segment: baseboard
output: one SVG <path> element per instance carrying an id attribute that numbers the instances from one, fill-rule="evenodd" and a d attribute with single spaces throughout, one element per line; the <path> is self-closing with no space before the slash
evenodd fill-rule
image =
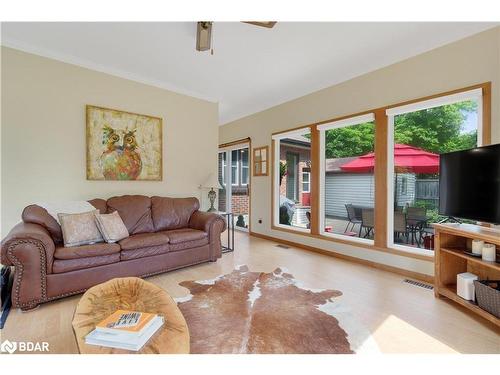
<path id="1" fill-rule="evenodd" d="M 262 234 L 254 232 L 249 232 L 250 235 L 259 238 L 275 242 L 313 252 L 361 264 L 374 268 L 379 269 L 422 281 L 432 284 L 434 283 L 434 277 L 429 275 L 424 274 L 376 262 L 355 257 L 307 245 Z"/>

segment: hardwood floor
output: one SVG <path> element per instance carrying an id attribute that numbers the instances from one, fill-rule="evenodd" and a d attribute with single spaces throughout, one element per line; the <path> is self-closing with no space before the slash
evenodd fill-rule
<path id="1" fill-rule="evenodd" d="M 229 272 L 236 266 L 246 264 L 253 271 L 271 271 L 278 267 L 284 267 L 307 287 L 336 289 L 343 292 L 342 303 L 348 306 L 357 320 L 371 332 L 381 351 L 387 353 L 500 353 L 500 332 L 490 323 L 469 315 L 467 311 L 444 299 L 436 299 L 432 291 L 403 283 L 403 276 L 328 256 L 294 248 L 287 249 L 276 247 L 276 243 L 237 232 L 235 236 L 236 252 L 225 254 L 219 261 L 195 266 L 148 278 L 149 281 L 163 288 L 175 298 L 187 295 L 187 290 L 177 284 L 181 281 L 207 279 Z M 1 334 L 1 340 L 26 341 L 49 341 L 50 353 L 78 353 L 71 325 L 72 316 L 77 302 L 81 296 L 74 296 L 45 304 L 33 311 L 24 313 L 18 310 L 12 311 Z"/>

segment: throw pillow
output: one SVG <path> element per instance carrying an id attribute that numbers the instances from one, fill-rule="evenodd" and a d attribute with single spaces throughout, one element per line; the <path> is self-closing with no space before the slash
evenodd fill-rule
<path id="1" fill-rule="evenodd" d="M 113 213 L 109 214 L 105 214 L 95 213 L 95 218 L 97 226 L 101 233 L 104 239 L 108 243 L 113 243 L 125 238 L 129 237 L 129 233 L 125 225 L 118 212 L 114 211 Z"/>
<path id="2" fill-rule="evenodd" d="M 95 218 L 94 214 L 99 211 L 95 210 L 89 212 L 74 214 L 59 213 L 58 217 L 61 224 L 61 228 L 65 247 L 71 247 L 89 244 L 93 244 L 99 242 L 103 242 L 103 238 L 95 223 Z"/>

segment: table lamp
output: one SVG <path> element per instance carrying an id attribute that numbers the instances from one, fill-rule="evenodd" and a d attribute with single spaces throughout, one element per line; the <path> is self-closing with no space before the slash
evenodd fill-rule
<path id="1" fill-rule="evenodd" d="M 219 189 L 220 185 L 220 184 L 217 177 L 214 173 L 210 173 L 205 181 L 202 185 L 201 187 L 209 189 L 208 196 L 210 203 L 210 208 L 206 211 L 209 212 L 217 211 L 218 210 L 214 207 L 214 203 L 217 197 L 217 192 L 213 189 Z"/>

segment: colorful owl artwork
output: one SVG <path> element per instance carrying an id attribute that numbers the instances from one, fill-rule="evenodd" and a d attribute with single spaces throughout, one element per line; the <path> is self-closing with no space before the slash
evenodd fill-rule
<path id="1" fill-rule="evenodd" d="M 162 172 L 162 120 L 158 118 L 91 106 L 87 106 L 87 179 L 92 180 L 161 180 Z"/>

